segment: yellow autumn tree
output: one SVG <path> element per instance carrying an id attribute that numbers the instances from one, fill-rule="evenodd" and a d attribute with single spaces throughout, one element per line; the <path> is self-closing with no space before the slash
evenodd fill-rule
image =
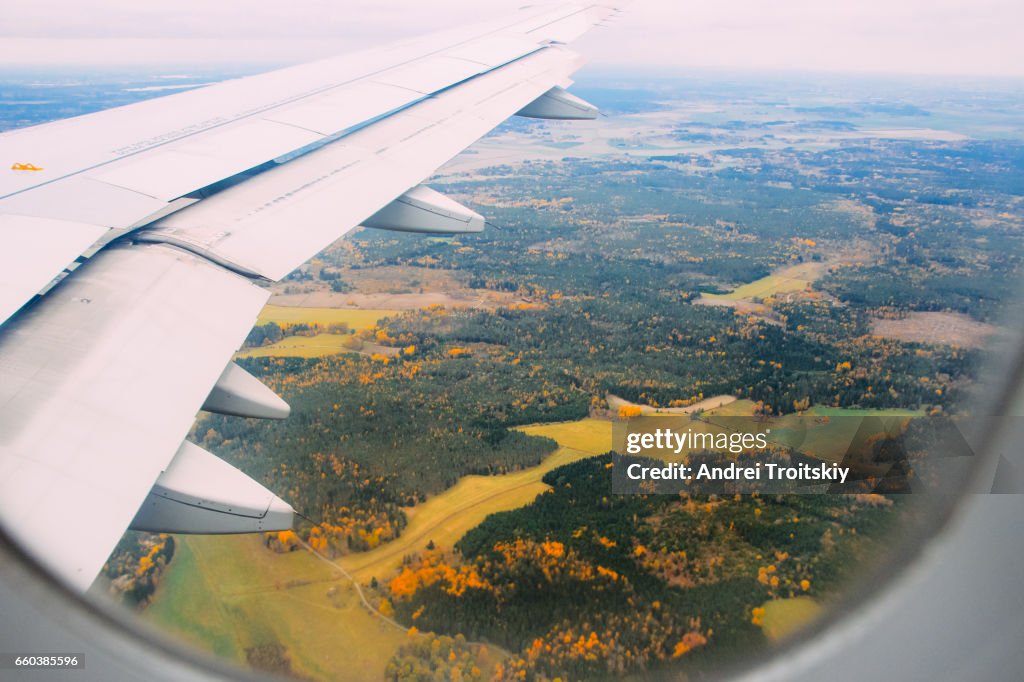
<path id="1" fill-rule="evenodd" d="M 632 405 L 621 405 L 618 410 L 618 416 L 623 419 L 642 416 L 642 409 L 640 406 Z"/>

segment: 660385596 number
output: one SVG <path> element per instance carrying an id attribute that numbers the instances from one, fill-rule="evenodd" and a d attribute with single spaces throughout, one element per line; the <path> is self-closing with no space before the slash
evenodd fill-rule
<path id="1" fill-rule="evenodd" d="M 84 668 L 84 655 L 80 653 L 0 653 L 0 669 L 67 669 Z"/>

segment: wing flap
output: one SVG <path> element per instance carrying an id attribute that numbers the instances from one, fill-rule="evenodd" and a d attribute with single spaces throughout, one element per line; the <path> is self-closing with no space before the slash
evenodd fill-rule
<path id="1" fill-rule="evenodd" d="M 16 195 L 0 202 L 0 213 L 12 214 L 72 222 L 92 224 L 108 228 L 129 226 L 166 207 L 167 203 L 153 197 L 83 176 L 77 176 L 60 182 L 43 186 L 30 192 Z"/>
<path id="2" fill-rule="evenodd" d="M 108 230 L 102 226 L 36 217 L 15 215 L 0 215 L 0 242 L 9 246 L 0 250 L 0 320 L 7 318 L 21 307 L 23 303 L 48 284 L 55 272 L 59 272 Z"/>
<path id="3" fill-rule="evenodd" d="M 5 530 L 58 575 L 78 587 L 87 588 L 138 509 L 154 481 L 178 449 L 197 412 L 234 351 L 240 345 L 269 294 L 246 279 L 168 245 L 105 249 L 47 294 L 39 303 L 7 324 L 0 341 L 0 518 Z"/>
<path id="4" fill-rule="evenodd" d="M 0 250 L 0 324 L 48 285 L 94 244 L 108 236 L 110 221 L 128 226 L 147 216 L 155 216 L 168 206 L 165 202 L 130 190 L 83 177 L 74 177 L 58 185 L 46 185 L 32 192 L 17 195 L 0 203 L 0 238 L 6 246 Z"/>

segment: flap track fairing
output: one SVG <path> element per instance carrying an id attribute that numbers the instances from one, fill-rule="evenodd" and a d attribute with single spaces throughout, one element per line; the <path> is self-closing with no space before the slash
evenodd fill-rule
<path id="1" fill-rule="evenodd" d="M 562 87 L 555 86 L 518 111 L 516 115 L 529 118 L 560 120 L 591 120 L 596 119 L 599 113 L 597 107 L 570 93 Z"/>
<path id="2" fill-rule="evenodd" d="M 185 441 L 167 468 L 158 478 L 132 523 L 129 529 L 153 532 L 223 534 L 286 530 L 292 528 L 294 511 L 291 506 L 241 471 L 191 442 Z"/>
<path id="3" fill-rule="evenodd" d="M 419 185 L 407 191 L 368 219 L 362 223 L 366 227 L 396 231 L 433 234 L 454 234 L 477 233 L 482 231 L 486 222 L 484 217 L 438 192 L 423 185 Z"/>

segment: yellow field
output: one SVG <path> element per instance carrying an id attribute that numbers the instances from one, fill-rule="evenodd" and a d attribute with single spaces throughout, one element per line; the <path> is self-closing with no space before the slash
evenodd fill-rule
<path id="1" fill-rule="evenodd" d="M 303 550 L 279 556 L 265 549 L 258 536 L 177 536 L 177 553 L 144 617 L 156 625 L 201 648 L 244 665 L 246 648 L 275 643 L 286 647 L 293 671 L 299 675 L 323 679 L 382 680 L 387 660 L 408 635 L 364 610 L 352 585 L 329 566 Z"/>
<path id="2" fill-rule="evenodd" d="M 319 334 L 311 337 L 301 336 L 289 336 L 274 344 L 258 347 L 245 349 L 235 354 L 235 358 L 260 357 L 302 357 L 306 358 L 317 357 L 345 352 L 354 352 L 342 346 L 342 342 L 349 335 L 339 334 Z"/>
<path id="3" fill-rule="evenodd" d="M 346 323 L 350 329 L 359 330 L 375 326 L 380 319 L 397 314 L 397 310 L 373 309 L 300 307 L 267 305 L 262 310 L 257 320 L 257 325 L 262 325 L 271 322 L 284 326 L 303 323 L 307 324 L 318 323 L 323 325 Z"/>
<path id="4" fill-rule="evenodd" d="M 732 300 L 730 301 L 751 300 L 757 298 L 763 299 L 774 295 L 805 290 L 815 280 L 820 276 L 824 269 L 824 264 L 815 262 L 809 262 L 780 269 L 776 273 L 750 283 L 741 286 L 726 294 L 703 294 L 705 298 Z"/>
<path id="5" fill-rule="evenodd" d="M 356 331 L 374 326 L 383 318 L 397 314 L 397 310 L 301 307 L 266 305 L 261 312 L 255 324 L 262 325 L 273 321 L 284 328 L 297 324 L 318 324 L 323 325 L 346 324 L 349 329 Z M 349 352 L 341 343 L 347 337 L 343 334 L 325 334 L 310 336 L 287 336 L 277 343 L 261 347 L 245 349 L 236 353 L 235 358 L 264 357 L 295 357 L 310 358 Z"/>
<path id="6" fill-rule="evenodd" d="M 766 610 L 762 619 L 762 629 L 766 637 L 773 641 L 778 641 L 808 625 L 819 617 L 823 610 L 822 606 L 808 596 L 799 596 L 794 598 L 771 600 L 761 605 Z"/>
<path id="7" fill-rule="evenodd" d="M 611 449 L 612 439 L 612 425 L 610 421 L 588 418 L 577 421 L 526 426 L 517 429 L 531 435 L 543 436 L 551 438 L 561 446 L 596 454 L 603 454 Z"/>

